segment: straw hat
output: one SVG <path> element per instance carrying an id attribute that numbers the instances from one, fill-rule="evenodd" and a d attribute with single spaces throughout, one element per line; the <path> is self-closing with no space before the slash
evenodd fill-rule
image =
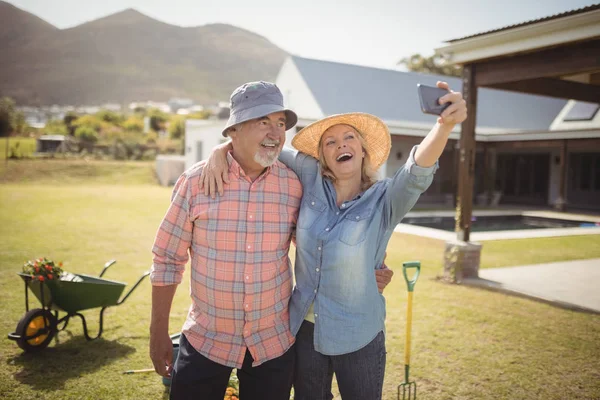
<path id="1" fill-rule="evenodd" d="M 391 147 L 391 138 L 388 128 L 382 120 L 371 114 L 355 112 L 333 115 L 320 120 L 313 123 L 300 130 L 292 140 L 292 144 L 296 149 L 317 159 L 319 158 L 319 143 L 322 135 L 326 130 L 335 125 L 342 124 L 348 125 L 354 127 L 362 136 L 366 143 L 366 150 L 375 169 L 378 169 L 387 159 L 389 155 Z"/>

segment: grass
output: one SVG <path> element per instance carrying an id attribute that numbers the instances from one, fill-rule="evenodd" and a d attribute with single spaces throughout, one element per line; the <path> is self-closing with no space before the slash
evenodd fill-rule
<path id="1" fill-rule="evenodd" d="M 9 137 L 8 141 L 9 157 L 11 152 L 16 156 L 22 158 L 31 158 L 36 149 L 36 138 Z M 5 136 L 0 139 L 0 160 L 5 160 L 6 156 L 7 140 Z"/>
<path id="2" fill-rule="evenodd" d="M 41 159 L 39 160 L 9 160 L 8 164 L 2 163 L 0 167 L 0 183 L 34 183 L 43 185 L 56 186 L 88 184 L 98 185 L 109 184 L 135 185 L 140 184 L 153 184 L 157 182 L 154 172 L 154 163 L 149 161 L 104 161 L 80 159 Z"/>
<path id="3" fill-rule="evenodd" d="M 414 296 L 411 373 L 418 386 L 420 399 L 600 399 L 600 317 L 557 308 L 542 303 L 462 286 L 444 284 L 435 279 L 442 271 L 443 241 L 395 233 L 388 247 L 388 265 L 397 272 L 385 293 L 387 300 L 387 362 L 383 399 L 395 399 L 397 386 L 403 379 L 403 356 L 405 332 L 406 288 L 399 267 L 404 260 L 421 259 L 423 269 Z M 106 277 L 132 284 L 151 264 L 151 247 L 155 232 L 169 202 L 170 189 L 154 185 L 150 164 L 92 163 L 86 175 L 77 170 L 87 164 L 56 164 L 57 160 L 21 163 L 6 174 L 0 192 L 0 287 L 3 296 L 0 311 L 0 332 L 4 335 L 14 330 L 25 309 L 22 283 L 16 274 L 25 260 L 45 256 L 64 262 L 67 272 L 98 274 L 107 260 L 115 257 L 119 262 L 106 272 Z M 122 306 L 106 309 L 103 338 L 92 342 L 84 341 L 80 320 L 74 320 L 49 348 L 38 354 L 23 354 L 13 341 L 0 340 L 0 397 L 4 399 L 166 399 L 167 395 L 159 377 L 153 373 L 124 375 L 122 371 L 151 367 L 147 349 L 151 291 L 149 282 L 144 282 Z M 481 267 L 497 267 L 600 256 L 600 235 L 579 237 L 512 240 L 484 243 Z M 187 275 L 176 295 L 171 316 L 171 332 L 178 332 L 185 319 L 189 303 Z M 85 312 L 91 334 L 98 328 L 98 312 L 97 308 Z M 12 172 L 30 177 L 26 183 L 13 177 Z M 43 179 L 27 169 L 47 171 Z M 30 304 L 37 307 L 37 300 L 30 298 Z M 125 173 L 129 178 L 119 177 L 117 171 Z"/>

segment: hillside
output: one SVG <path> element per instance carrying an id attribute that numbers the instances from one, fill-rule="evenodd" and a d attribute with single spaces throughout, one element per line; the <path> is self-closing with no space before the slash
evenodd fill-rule
<path id="1" fill-rule="evenodd" d="M 0 95 L 14 97 L 19 104 L 39 105 L 50 104 L 97 104 L 107 102 L 124 103 L 137 100 L 165 101 L 172 97 L 188 97 L 202 103 L 226 100 L 233 89 L 244 81 L 264 79 L 273 81 L 287 53 L 263 37 L 243 29 L 223 24 L 214 24 L 196 27 L 179 27 L 155 20 L 131 8 L 72 28 L 61 30 L 35 16 L 0 0 L 0 53 L 6 62 L 0 63 Z"/>

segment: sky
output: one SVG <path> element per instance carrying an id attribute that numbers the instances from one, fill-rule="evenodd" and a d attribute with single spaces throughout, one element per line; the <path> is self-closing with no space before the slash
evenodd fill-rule
<path id="1" fill-rule="evenodd" d="M 178 26 L 197 26 L 213 23 L 227 23 L 257 33 L 291 54 L 303 57 L 383 68 L 396 68 L 399 60 L 415 53 L 430 55 L 449 40 L 563 12 L 594 4 L 599 1 L 569 0 L 480 0 L 302 0 L 290 2 L 283 0 L 94 0 L 7 0 L 11 4 L 34 14 L 61 29 L 72 27 L 129 8 L 133 8 L 155 19 Z"/>

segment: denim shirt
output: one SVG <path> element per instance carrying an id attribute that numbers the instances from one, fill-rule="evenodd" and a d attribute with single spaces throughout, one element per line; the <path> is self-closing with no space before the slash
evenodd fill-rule
<path id="1" fill-rule="evenodd" d="M 322 176 L 319 164 L 315 158 L 288 148 L 283 149 L 279 159 L 297 174 L 303 185 L 304 194 L 302 198 L 296 233 L 295 285 L 290 302 L 290 325 L 292 334 L 296 335 L 310 306 L 314 303 L 314 350 L 326 355 L 346 354 L 362 348 L 375 338 L 377 334 L 385 329 L 385 298 L 378 291 L 373 267 L 382 265 L 388 242 L 396 226 L 431 183 L 438 164 L 428 168 L 419 167 L 414 160 L 416 145 L 411 151 L 408 161 L 393 177 L 379 181 L 354 199 L 337 206 L 335 189 L 331 180 Z"/>

